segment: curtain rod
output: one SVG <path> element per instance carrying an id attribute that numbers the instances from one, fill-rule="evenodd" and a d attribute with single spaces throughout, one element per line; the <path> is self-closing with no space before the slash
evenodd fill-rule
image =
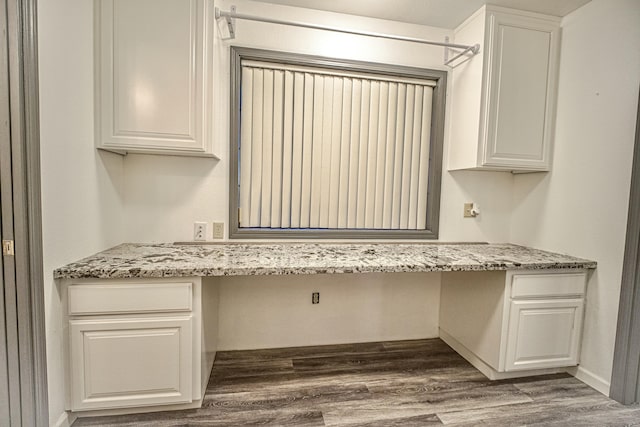
<path id="1" fill-rule="evenodd" d="M 235 38 L 235 31 L 232 19 L 246 20 L 276 24 L 301 27 L 305 28 L 330 31 L 348 34 L 412 42 L 449 48 L 463 49 L 463 51 L 447 62 L 449 62 L 469 52 L 475 55 L 480 51 L 480 44 L 471 45 L 467 45 L 445 42 L 434 41 L 418 38 L 394 35 L 374 32 L 350 30 L 336 27 L 315 24 L 303 22 L 289 21 L 244 14 L 236 13 L 235 6 L 231 6 L 231 11 L 223 11 L 216 7 L 215 12 L 215 19 L 224 18 L 229 26 L 230 38 Z"/>

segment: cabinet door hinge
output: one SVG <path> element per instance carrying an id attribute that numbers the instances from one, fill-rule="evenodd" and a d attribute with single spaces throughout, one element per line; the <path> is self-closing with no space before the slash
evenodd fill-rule
<path id="1" fill-rule="evenodd" d="M 14 256 L 14 241 L 12 240 L 2 240 L 2 252 L 4 256 Z"/>

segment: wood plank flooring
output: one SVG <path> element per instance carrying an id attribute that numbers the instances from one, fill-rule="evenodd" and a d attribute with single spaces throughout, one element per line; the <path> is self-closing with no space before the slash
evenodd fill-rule
<path id="1" fill-rule="evenodd" d="M 419 426 L 444 425 L 467 426 L 478 425 L 503 426 L 640 426 L 640 406 L 621 406 L 567 374 L 491 382 L 439 339 L 247 351 L 218 352 L 202 408 L 195 410 L 78 419 L 73 426 L 231 426 L 254 425 L 279 426 Z"/>

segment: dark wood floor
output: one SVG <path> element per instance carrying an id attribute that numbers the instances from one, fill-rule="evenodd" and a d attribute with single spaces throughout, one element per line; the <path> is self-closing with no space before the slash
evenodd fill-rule
<path id="1" fill-rule="evenodd" d="M 202 408 L 195 410 L 134 415 L 78 419 L 73 426 L 196 426 L 231 426 L 254 425 L 290 426 L 385 426 L 474 425 L 507 426 L 533 425 L 538 426 L 640 426 L 640 406 L 621 406 L 566 374 L 505 381 L 490 381 L 439 339 L 427 340 L 231 352 L 218 352 Z"/>

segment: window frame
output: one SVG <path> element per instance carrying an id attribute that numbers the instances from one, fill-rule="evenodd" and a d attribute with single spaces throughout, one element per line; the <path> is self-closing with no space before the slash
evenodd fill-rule
<path id="1" fill-rule="evenodd" d="M 339 59 L 310 55 L 232 46 L 230 50 L 230 135 L 229 170 L 229 239 L 378 239 L 382 240 L 397 239 L 438 239 L 440 205 L 447 78 L 447 71 L 360 61 Z M 371 73 L 391 76 L 433 80 L 436 84 L 433 90 L 429 168 L 427 191 L 427 213 L 426 230 L 353 229 L 293 229 L 243 228 L 239 228 L 239 166 L 240 116 L 241 66 L 242 60 L 249 60 L 282 63 L 291 65 L 320 67 L 344 71 Z"/>

